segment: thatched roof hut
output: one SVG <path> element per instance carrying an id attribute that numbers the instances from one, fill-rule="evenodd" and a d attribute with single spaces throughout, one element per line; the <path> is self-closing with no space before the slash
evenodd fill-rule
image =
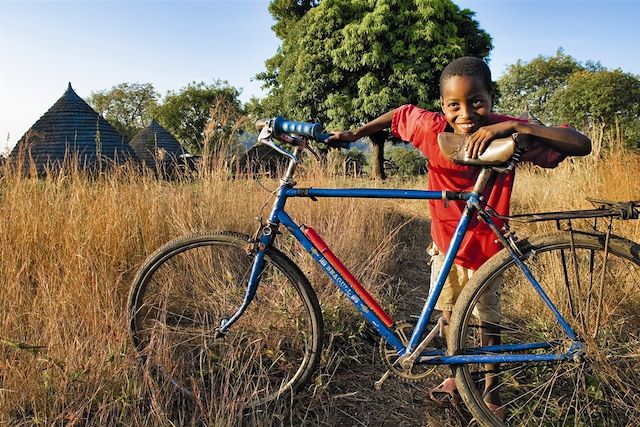
<path id="1" fill-rule="evenodd" d="M 185 148 L 165 129 L 154 119 L 148 126 L 138 132 L 129 143 L 136 154 L 141 163 L 147 167 L 162 174 L 171 174 L 178 169 L 185 168 L 189 169 L 191 164 L 191 157 Z"/>
<path id="2" fill-rule="evenodd" d="M 526 106 L 524 110 L 518 117 L 519 118 L 525 120 L 527 120 L 529 123 L 543 125 L 543 123 L 529 111 L 528 106 Z"/>
<path id="3" fill-rule="evenodd" d="M 79 169 L 94 171 L 109 165 L 122 164 L 129 160 L 137 160 L 135 153 L 120 134 L 102 117 L 77 95 L 70 84 L 62 96 L 25 134 L 19 141 L 10 154 L 11 162 L 22 162 L 23 170 L 28 171 L 32 161 L 40 176 L 47 170 L 59 170 L 65 162 L 77 160 Z"/>
<path id="4" fill-rule="evenodd" d="M 256 144 L 238 159 L 237 172 L 241 174 L 255 175 L 262 174 L 274 177 L 279 175 L 286 167 L 288 160 L 287 158 L 270 147 L 262 144 Z"/>

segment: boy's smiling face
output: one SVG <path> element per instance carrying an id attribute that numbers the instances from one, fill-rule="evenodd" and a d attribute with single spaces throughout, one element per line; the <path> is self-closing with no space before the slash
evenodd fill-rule
<path id="1" fill-rule="evenodd" d="M 491 95 L 480 77 L 463 75 L 461 76 L 456 75 L 450 77 L 443 82 L 440 100 L 443 112 L 449 125 L 456 134 L 471 134 L 481 127 L 489 124 L 489 115 L 492 104 Z"/>

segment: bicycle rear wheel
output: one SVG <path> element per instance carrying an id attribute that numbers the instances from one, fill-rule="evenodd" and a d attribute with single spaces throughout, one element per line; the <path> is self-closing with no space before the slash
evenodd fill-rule
<path id="1" fill-rule="evenodd" d="M 615 236 L 610 237 L 609 251 L 605 251 L 605 236 L 573 232 L 562 232 L 523 241 L 518 244 L 526 264 L 586 347 L 586 354 L 579 359 L 560 362 L 538 363 L 517 363 L 461 365 L 455 369 L 458 388 L 468 407 L 481 425 L 592 426 L 640 426 L 640 245 Z M 549 347 L 528 351 L 537 354 L 561 354 L 568 350 L 568 337 L 551 312 L 505 250 L 493 257 L 478 271 L 460 296 L 452 318 L 449 351 L 453 354 L 468 353 L 482 344 L 516 344 L 536 342 L 549 343 Z M 500 303 L 488 310 L 479 304 L 482 296 L 490 293 L 499 296 Z M 498 409 L 490 410 L 484 400 L 491 402 L 502 401 Z"/>
<path id="2" fill-rule="evenodd" d="M 240 306 L 243 300 L 254 256 L 247 253 L 248 237 L 233 233 L 189 235 L 170 242 L 156 251 L 143 265 L 135 278 L 129 299 L 130 326 L 134 345 L 157 390 L 165 399 L 195 402 L 198 408 L 205 407 L 207 412 L 220 410 L 225 412 L 261 405 L 294 392 L 309 379 L 319 364 L 323 333 L 323 322 L 317 298 L 306 277 L 292 261 L 274 248 L 267 251 L 259 288 L 247 310 L 222 338 L 215 332 L 222 320 L 231 316 Z"/>

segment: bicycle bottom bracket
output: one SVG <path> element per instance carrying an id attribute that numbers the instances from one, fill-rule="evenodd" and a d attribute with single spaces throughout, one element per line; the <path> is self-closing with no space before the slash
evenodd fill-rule
<path id="1" fill-rule="evenodd" d="M 379 348 L 380 350 L 380 356 L 383 362 L 388 368 L 391 373 L 405 380 L 412 381 L 419 381 L 424 379 L 432 373 L 436 368 L 436 366 L 428 365 L 413 364 L 407 369 L 400 366 L 399 359 L 400 357 L 394 347 L 389 344 L 383 339 L 381 339 Z M 401 343 L 406 346 L 408 343 L 410 335 L 414 328 L 413 324 L 407 321 L 400 321 L 395 324 L 394 332 L 400 339 Z M 440 338 L 435 338 L 433 343 L 438 345 L 442 344 Z M 430 347 L 425 350 L 435 350 L 442 347 Z"/>

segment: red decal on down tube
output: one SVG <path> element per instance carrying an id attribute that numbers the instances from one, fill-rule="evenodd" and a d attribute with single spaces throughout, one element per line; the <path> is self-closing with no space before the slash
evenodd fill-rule
<path id="1" fill-rule="evenodd" d="M 342 263 L 333 253 L 316 231 L 304 225 L 303 232 L 323 256 L 325 257 L 338 273 L 340 273 L 363 301 L 380 319 L 388 328 L 394 323 L 391 318 Z"/>

